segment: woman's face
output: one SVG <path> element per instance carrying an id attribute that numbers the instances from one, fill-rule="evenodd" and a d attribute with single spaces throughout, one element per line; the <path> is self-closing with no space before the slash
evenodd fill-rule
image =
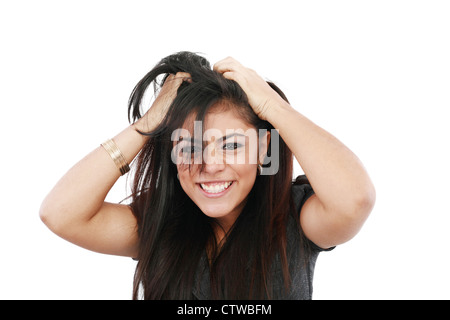
<path id="1" fill-rule="evenodd" d="M 218 220 L 223 227 L 231 226 L 237 218 L 245 205 L 248 196 L 255 182 L 258 164 L 267 149 L 267 136 L 260 140 L 264 142 L 258 147 L 258 133 L 256 129 L 242 118 L 233 109 L 219 104 L 208 112 L 202 125 L 204 133 L 202 136 L 201 129 L 197 130 L 192 139 L 183 139 L 176 144 L 177 154 L 183 158 L 183 164 L 177 164 L 179 182 L 186 193 L 205 215 Z M 203 138 L 203 146 L 201 141 L 195 138 Z M 188 161 L 192 166 L 187 165 Z"/>

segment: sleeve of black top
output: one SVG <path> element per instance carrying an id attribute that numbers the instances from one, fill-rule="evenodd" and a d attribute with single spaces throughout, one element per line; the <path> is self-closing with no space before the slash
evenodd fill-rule
<path id="1" fill-rule="evenodd" d="M 301 210 L 304 204 L 314 193 L 314 191 L 305 175 L 300 175 L 294 180 L 292 188 L 294 202 L 297 210 L 300 217 Z M 315 243 L 308 239 L 310 243 L 312 249 L 318 251 L 332 251 L 335 247 L 324 249 L 316 245 Z"/>

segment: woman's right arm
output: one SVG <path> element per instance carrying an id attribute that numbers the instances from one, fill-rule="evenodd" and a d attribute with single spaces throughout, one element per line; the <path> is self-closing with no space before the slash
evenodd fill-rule
<path id="1" fill-rule="evenodd" d="M 99 146 L 70 169 L 58 182 L 44 200 L 40 209 L 40 217 L 49 229 L 61 237 L 77 245 L 93 251 L 110 254 L 128 256 L 134 256 L 137 252 L 137 226 L 136 221 L 129 206 L 109 203 L 104 201 L 109 191 L 120 176 L 120 171 L 104 148 Z M 121 151 L 129 164 L 145 144 L 146 137 L 137 132 L 132 125 L 114 137 L 113 140 Z"/>
<path id="2" fill-rule="evenodd" d="M 104 202 L 108 193 L 120 176 L 120 172 L 108 153 L 103 147 L 99 146 L 70 169 L 60 180 L 45 198 L 40 209 L 40 216 L 43 222 L 55 233 L 61 237 L 75 244 L 90 250 L 102 253 L 125 256 L 136 257 L 138 250 L 137 222 L 129 206 Z M 135 123 L 112 138 L 128 163 L 132 161 L 145 144 L 148 138 L 135 130 L 150 131 L 156 127 L 167 111 L 168 107 L 176 95 L 176 91 L 181 83 L 190 75 L 179 72 L 176 76 L 170 75 L 154 103 L 147 113 Z"/>

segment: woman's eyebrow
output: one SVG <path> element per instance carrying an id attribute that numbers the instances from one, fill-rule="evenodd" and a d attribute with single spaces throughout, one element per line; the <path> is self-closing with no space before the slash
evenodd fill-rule
<path id="1" fill-rule="evenodd" d="M 237 132 L 234 132 L 228 135 L 226 135 L 218 139 L 218 142 L 220 142 L 224 140 L 226 140 L 234 136 L 240 136 L 245 137 L 245 135 Z"/>
<path id="2" fill-rule="evenodd" d="M 237 132 L 233 132 L 233 133 L 221 137 L 216 141 L 220 143 L 220 142 L 228 139 L 235 136 L 246 137 L 246 135 Z M 178 139 L 177 144 L 184 141 L 190 142 L 192 144 L 202 144 L 200 143 L 202 142 L 197 139 L 193 138 L 187 139 L 183 139 L 181 136 L 179 140 Z M 215 136 L 212 136 L 211 142 L 215 141 Z"/>

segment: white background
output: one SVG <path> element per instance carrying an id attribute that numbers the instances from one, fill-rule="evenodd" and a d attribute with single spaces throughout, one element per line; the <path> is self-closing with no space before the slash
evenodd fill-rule
<path id="1" fill-rule="evenodd" d="M 1 129 L 0 294 L 0 299 L 130 299 L 135 262 L 130 259 L 98 254 L 77 247 L 52 234 L 37 217 L 40 203 L 60 177 L 75 163 L 107 138 L 112 137 L 127 126 L 127 99 L 137 81 L 164 56 L 182 50 L 201 52 L 213 63 L 227 56 L 232 56 L 280 86 L 296 109 L 336 136 L 358 155 L 371 175 L 377 190 L 377 201 L 373 213 L 359 234 L 349 242 L 319 256 L 314 281 L 314 299 L 450 299 L 450 267 L 449 143 L 450 71 L 450 4 L 446 1 L 211 1 L 16 1 L 0 2 L 0 95 Z M 121 178 L 108 196 L 108 201 L 120 201 L 127 195 L 126 178 Z M 296 174 L 303 172 L 297 165 Z"/>

